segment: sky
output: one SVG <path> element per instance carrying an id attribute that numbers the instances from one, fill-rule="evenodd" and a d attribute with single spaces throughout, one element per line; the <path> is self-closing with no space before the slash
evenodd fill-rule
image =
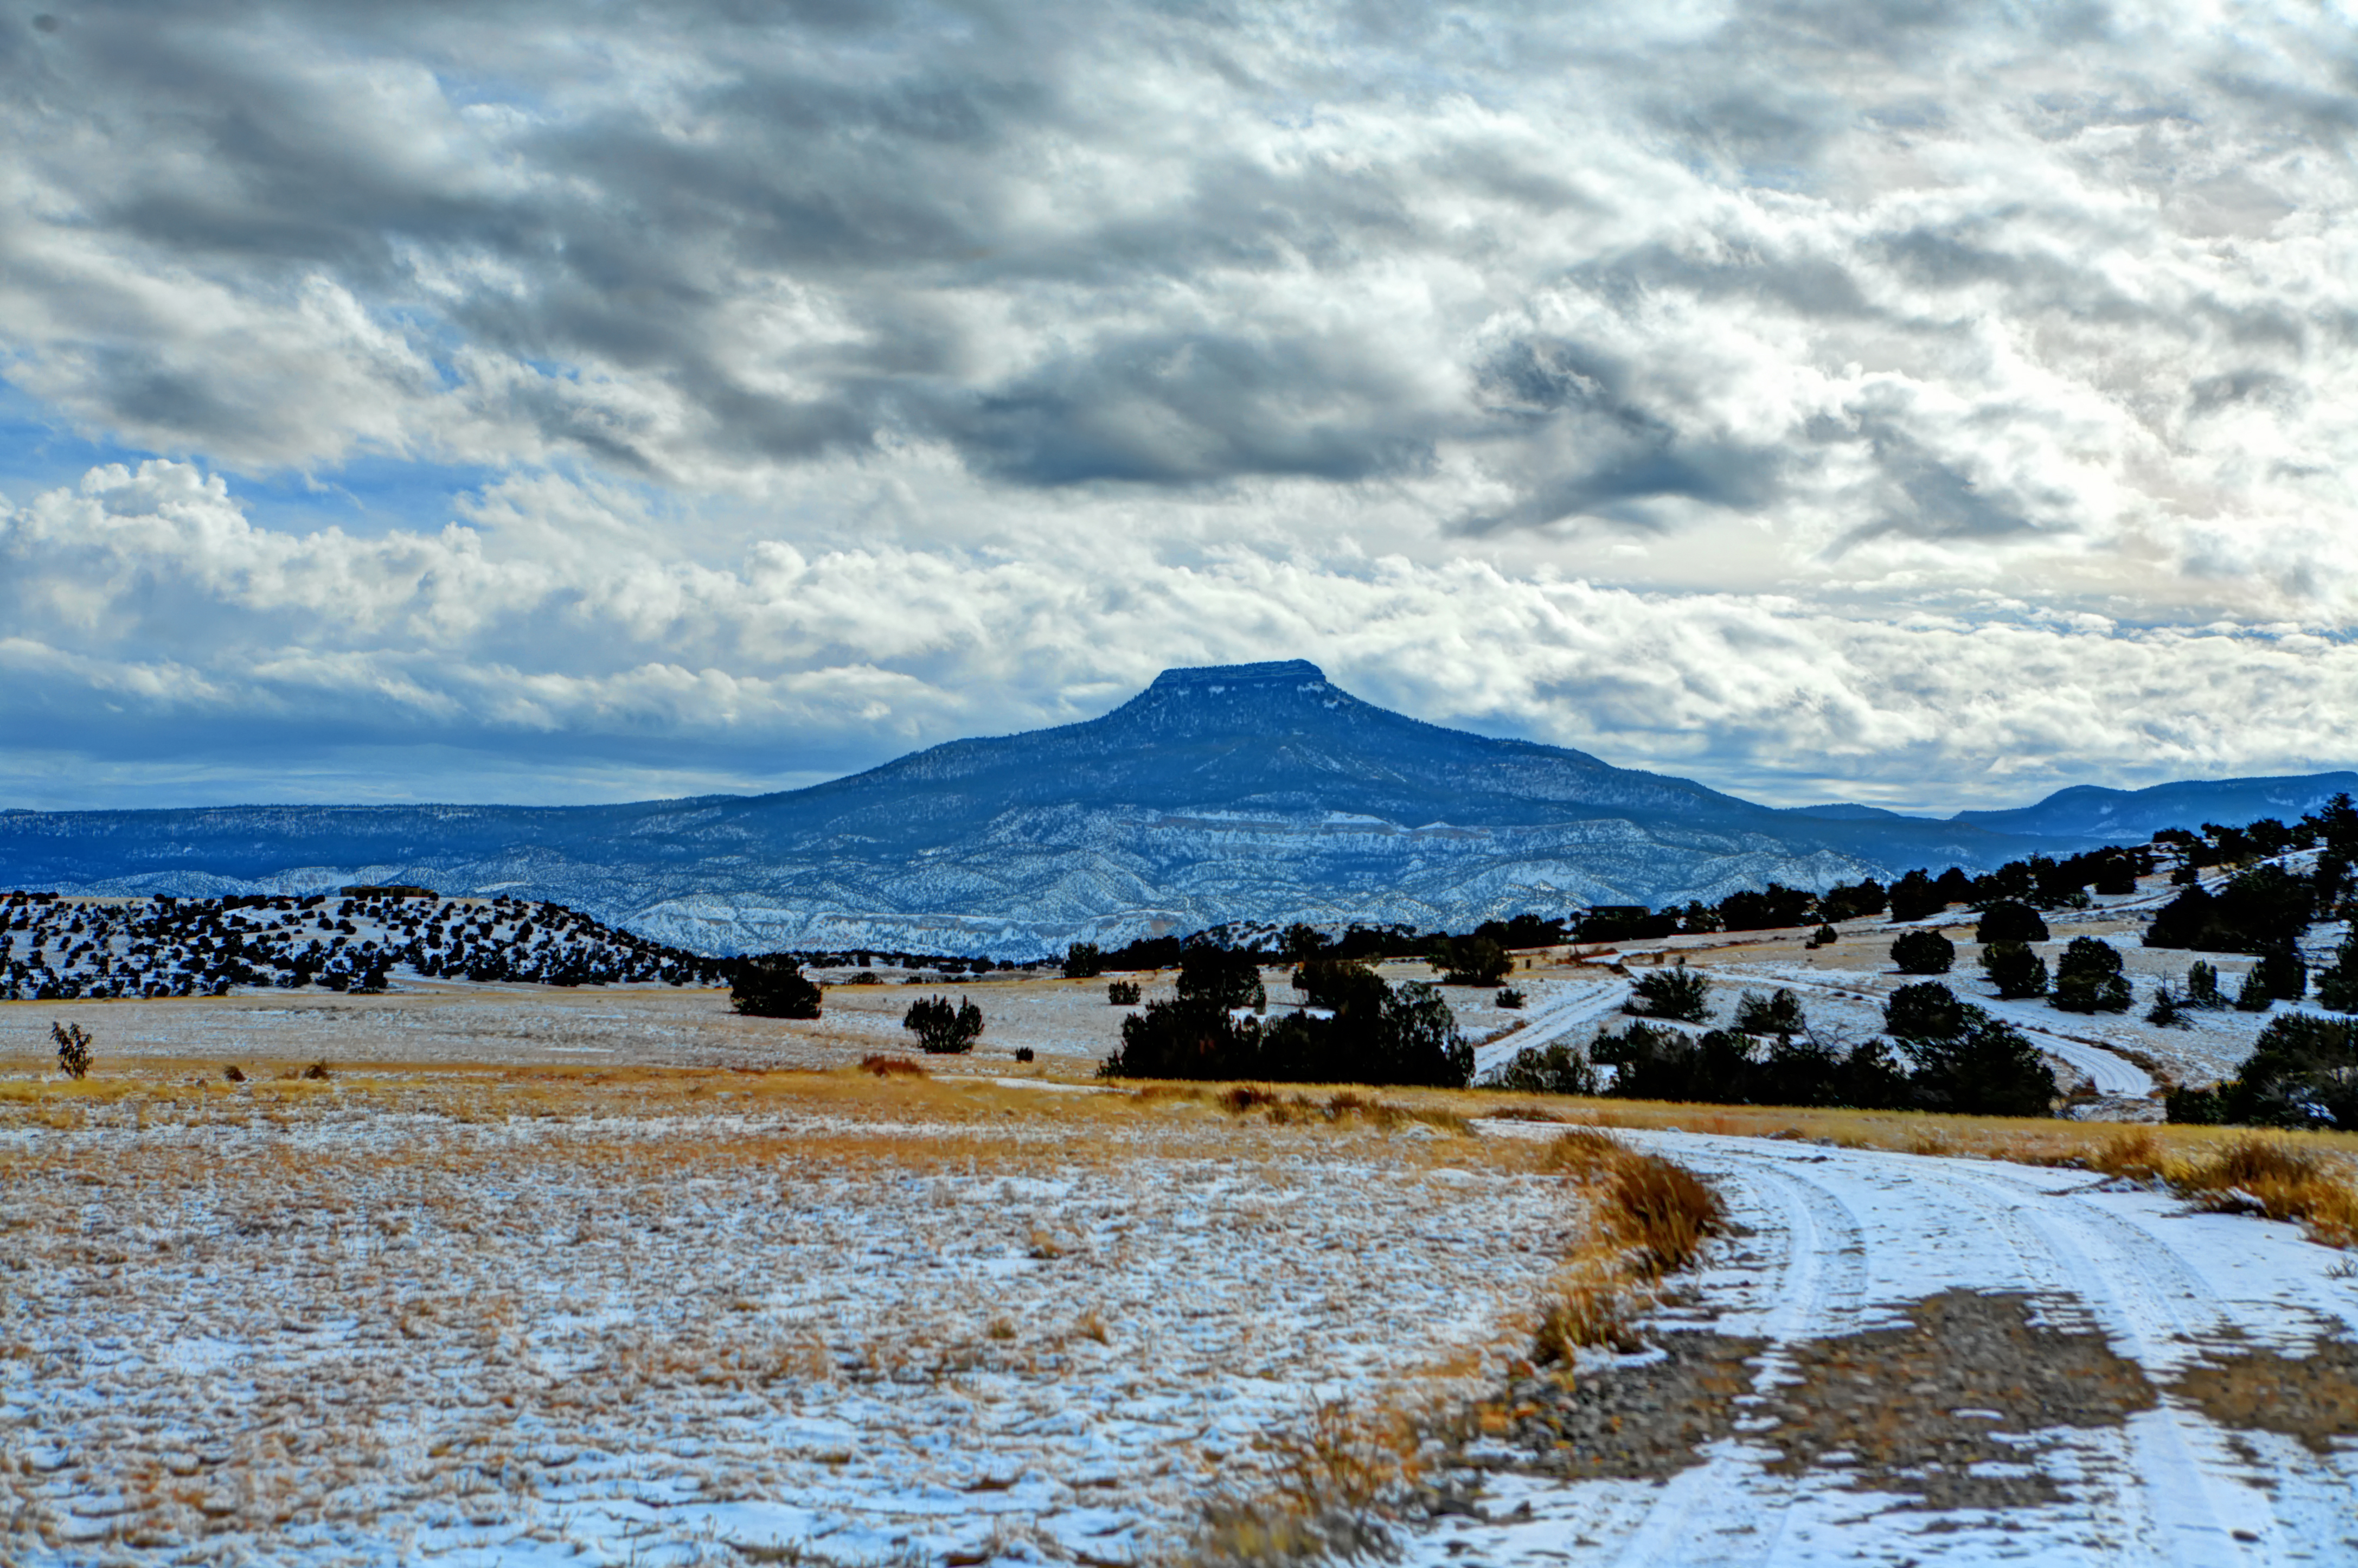
<path id="1" fill-rule="evenodd" d="M 1434 722 L 1566 745 L 1782 806 L 1840 799 L 1935 812 L 2022 804 L 2061 788 L 2358 766 L 2358 16 L 2345 4 L 1547 4 L 588 3 L 67 4 L 0 15 L 0 806 L 54 808 L 272 801 L 599 801 L 797 787 L 961 735 L 1012 732 L 1106 712 L 1170 665 L 1306 657 L 1355 694 Z"/>

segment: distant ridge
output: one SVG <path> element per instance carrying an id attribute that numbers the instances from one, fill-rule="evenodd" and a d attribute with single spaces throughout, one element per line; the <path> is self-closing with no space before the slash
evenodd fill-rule
<path id="1" fill-rule="evenodd" d="M 1847 805 L 1774 810 L 1671 776 L 1619 769 L 1578 751 L 1437 727 L 1361 701 L 1305 660 L 1167 669 L 1131 699 L 1096 719 L 1021 734 L 953 741 L 806 790 L 598 806 L 287 806 L 0 815 L 0 886 L 93 892 L 217 894 L 401 883 L 560 903 L 640 935 L 710 954 L 791 947 L 1033 956 L 1076 939 L 1110 941 L 1245 921 L 1389 922 L 1458 929 L 1517 910 L 1711 900 L 1773 880 L 1812 888 L 1924 866 L 1980 868 L 2076 844 L 2150 836 L 2147 818 L 2200 799 L 2214 818 L 2238 810 L 2231 785 L 2259 785 L 2265 816 L 2309 790 L 2321 800 L 2352 774 L 2094 794 L 2152 807 L 2082 807 L 2069 790 L 2017 813 L 1968 813 L 1945 822 Z"/>
<path id="2" fill-rule="evenodd" d="M 2339 793 L 2358 795 L 2358 772 L 2335 772 L 2318 774 L 2168 783 L 2131 792 L 2085 784 L 2060 790 L 2032 806 L 2006 810 L 1961 811 L 1950 819 L 2002 833 L 2057 837 L 2112 837 L 2142 840 L 2167 827 L 2196 828 L 2207 821 L 2236 826 L 2268 816 L 2288 821 L 2309 812 Z"/>

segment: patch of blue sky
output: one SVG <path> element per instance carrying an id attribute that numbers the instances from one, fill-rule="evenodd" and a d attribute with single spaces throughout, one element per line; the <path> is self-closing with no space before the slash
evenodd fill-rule
<path id="1" fill-rule="evenodd" d="M 231 493 L 255 525 L 295 534 L 335 526 L 352 535 L 373 536 L 401 529 L 433 533 L 458 517 L 457 499 L 487 489 L 507 471 L 492 465 L 441 463 L 393 455 L 362 454 L 329 469 L 247 472 L 225 469 Z M 49 490 L 76 488 L 90 470 L 111 463 L 134 468 L 151 459 L 205 461 L 201 454 L 167 451 L 123 444 L 103 434 L 80 430 L 60 412 L 11 384 L 0 380 L 0 495 L 18 505 Z"/>
<path id="2" fill-rule="evenodd" d="M 458 498 L 487 489 L 506 471 L 489 465 L 440 463 L 395 456 L 361 455 L 331 469 L 233 477 L 230 489 L 254 524 L 280 532 L 305 533 L 333 526 L 358 536 L 375 536 L 398 530 L 430 533 L 459 518 Z"/>
<path id="3" fill-rule="evenodd" d="M 129 466 L 162 454 L 118 444 L 106 437 L 81 431 L 54 409 L 11 383 L 0 379 L 0 495 L 20 504 L 40 492 L 76 486 L 90 469 L 114 462 Z"/>

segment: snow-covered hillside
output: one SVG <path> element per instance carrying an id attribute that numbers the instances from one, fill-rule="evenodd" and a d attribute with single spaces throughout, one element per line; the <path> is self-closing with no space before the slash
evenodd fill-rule
<path id="1" fill-rule="evenodd" d="M 0 1000 L 219 996 L 235 988 L 319 986 L 333 990 L 378 990 L 399 977 L 449 977 L 569 986 L 624 983 L 703 985 L 719 982 L 721 969 L 714 961 L 611 928 L 569 909 L 513 899 L 446 899 L 403 890 L 353 888 L 332 894 L 233 896 L 226 899 L 69 899 L 17 893 L 0 898 Z"/>

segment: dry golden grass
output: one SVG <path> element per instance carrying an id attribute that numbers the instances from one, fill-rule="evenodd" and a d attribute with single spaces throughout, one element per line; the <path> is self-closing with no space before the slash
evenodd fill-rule
<path id="1" fill-rule="evenodd" d="M 1540 1364 L 1570 1363 L 1576 1349 L 1599 1346 L 1626 1350 L 1637 1347 L 1637 1325 L 1660 1280 L 1695 1263 L 1708 1241 L 1726 1229 L 1726 1212 L 1717 1194 L 1688 1170 L 1659 1156 L 1640 1152 L 1595 1129 L 1572 1129 L 1543 1147 L 1537 1168 L 1568 1176 L 1585 1195 L 1595 1219 L 1592 1238 L 1574 1250 L 1555 1280 L 1533 1333 L 1533 1359 Z"/>
<path id="2" fill-rule="evenodd" d="M 1563 1099 L 1544 1108 L 1498 1095 L 1495 1112 L 1474 1104 L 1483 1096 L 1460 1096 L 1467 1115 L 1522 1120 L 1548 1120 L 1600 1130 L 1674 1130 L 1725 1136 L 1822 1140 L 1838 1147 L 1935 1156 L 1976 1157 L 2028 1164 L 2095 1170 L 2141 1180 L 2159 1179 L 2190 1197 L 2219 1189 L 2228 1149 L 2255 1142 L 2287 1152 L 2301 1164 L 2297 1179 L 2277 1172 L 2288 1206 L 2276 1216 L 2307 1222 L 2318 1240 L 2342 1248 L 2358 1196 L 2358 1134 L 2320 1131 L 2255 1131 L 2249 1129 L 1766 1107 L 1683 1105 L 1660 1102 Z"/>
<path id="3" fill-rule="evenodd" d="M 1647 1102 L 1564 1100 L 1557 1109 L 1509 1101 L 1501 1107 L 1510 1119 L 1573 1119 L 1595 1129 L 1669 1130 L 1728 1136 L 1820 1139 L 1844 1148 L 1888 1151 L 1925 1156 L 1978 1157 L 2036 1165 L 2092 1170 L 2143 1182 L 2157 1180 L 2188 1200 L 2224 1208 L 2253 1208 L 2272 1218 L 2299 1223 L 2313 1241 L 2339 1249 L 2358 1249 L 2358 1134 L 2317 1131 L 2255 1131 L 2251 1129 L 2071 1121 L 1766 1107 L 1709 1107 Z"/>
<path id="4" fill-rule="evenodd" d="M 1303 1426 L 1279 1433 L 1261 1445 L 1272 1460 L 1271 1479 L 1248 1496 L 1215 1498 L 1207 1507 L 1187 1560 L 1193 1563 L 1261 1568 L 1327 1559 L 1346 1561 L 1383 1554 L 1390 1541 L 1381 1522 L 1388 1501 L 1416 1483 L 1422 1475 L 1420 1422 L 1392 1404 L 1357 1410 L 1332 1400 L 1321 1402 Z"/>
<path id="5" fill-rule="evenodd" d="M 1445 1135 L 1469 1124 L 1438 1101 L 1404 1108 L 1368 1094 L 1285 1095 L 1233 1113 L 1210 1094 L 1018 1087 L 981 1078 L 820 1072 L 339 1065 L 326 1080 L 254 1074 L 234 1085 L 185 1061 L 114 1058 L 90 1081 L 0 1080 L 0 1233 L 18 1258 L 25 1337 L 0 1333 L 0 1354 L 46 1389 L 84 1388 L 79 1324 L 105 1322 L 137 1344 L 183 1336 L 254 1348 L 252 1396 L 194 1381 L 212 1427 L 255 1434 L 188 1478 L 162 1437 L 179 1391 L 77 1416 L 76 1465 L 157 1482 L 127 1492 L 123 1530 L 185 1546 L 230 1530 L 266 1549 L 286 1519 L 332 1518 L 363 1532 L 398 1525 L 417 1498 L 507 1476 L 485 1517 L 530 1518 L 541 1476 L 528 1432 L 602 1430 L 624 1454 L 637 1413 L 714 1398 L 714 1420 L 828 1397 L 957 1400 L 973 1379 L 1051 1401 L 1115 1398 L 1136 1379 L 1183 1403 L 1230 1374 L 1265 1390 L 1390 1345 L 1381 1387 L 1433 1377 L 1462 1382 L 1515 1353 L 1506 1325 L 1546 1279 L 1544 1253 L 1495 1260 L 1487 1249 L 1555 1224 L 1554 1198 L 1523 1178 L 1531 1152 L 1509 1141 Z M 1349 1497 L 1353 1448 L 1328 1430 L 1225 1462 L 1238 1477 L 1274 1471 L 1294 1496 Z M 65 1526 L 64 1481 L 29 1471 L 0 1480 L 0 1558 Z M 715 1446 L 737 1470 L 788 1476 L 811 1457 L 739 1435 Z M 1371 1286 L 1396 1274 L 1392 1340 L 1368 1340 L 1343 1305 L 1394 1299 Z M 632 1303 L 619 1322 L 548 1325 L 575 1301 Z M 1490 1304 L 1447 1336 L 1421 1338 L 1444 1302 Z M 1022 1291 L 979 1287 L 983 1258 L 1020 1260 Z M 899 1280 L 910 1314 L 873 1320 L 879 1283 Z M 1277 1333 L 1255 1293 L 1267 1287 L 1303 1322 Z M 1140 1468 L 1125 1488 L 1200 1489 Z M 1205 1343 L 1232 1360 L 1195 1366 Z"/>
<path id="6" fill-rule="evenodd" d="M 2299 1222 L 2314 1240 L 2341 1249 L 2358 1247 L 2358 1196 L 2346 1168 L 2339 1168 L 2317 1149 L 2294 1144 L 2276 1136 L 2245 1135 L 2233 1140 L 2196 1159 L 2163 1162 L 2158 1173 L 2172 1190 L 2207 1206 L 2225 1210 L 2256 1209 L 2271 1219 Z"/>

